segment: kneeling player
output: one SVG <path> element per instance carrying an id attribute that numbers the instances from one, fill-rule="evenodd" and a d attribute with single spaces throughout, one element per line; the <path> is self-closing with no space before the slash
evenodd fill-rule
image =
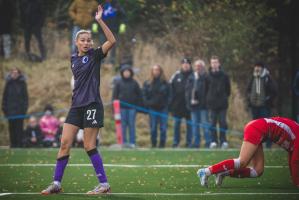
<path id="1" fill-rule="evenodd" d="M 200 179 L 201 186 L 208 186 L 208 179 L 212 174 L 216 174 L 216 185 L 220 186 L 225 176 L 235 177 L 236 178 L 253 178 L 261 176 L 264 170 L 264 158 L 262 142 L 269 138 L 284 149 L 289 152 L 289 164 L 292 180 L 295 186 L 299 187 L 299 124 L 289 119 L 280 117 L 274 117 L 270 118 L 263 118 L 249 122 L 245 127 L 244 132 L 244 140 L 240 151 L 239 158 L 226 160 L 206 168 L 199 169 L 197 173 Z M 252 163 L 253 167 L 247 167 L 250 162 Z"/>

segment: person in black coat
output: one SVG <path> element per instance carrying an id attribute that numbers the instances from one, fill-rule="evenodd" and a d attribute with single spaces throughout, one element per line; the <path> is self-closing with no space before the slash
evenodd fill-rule
<path id="1" fill-rule="evenodd" d="M 187 81 L 185 94 L 188 111 L 189 109 L 191 113 L 192 125 L 192 133 L 194 140 L 192 146 L 196 148 L 200 147 L 201 140 L 200 129 L 202 128 L 204 132 L 205 143 L 205 147 L 209 148 L 211 140 L 210 132 L 210 128 L 208 120 L 208 112 L 206 104 L 207 86 L 207 73 L 205 69 L 205 64 L 203 60 L 197 60 L 194 64 L 194 72 L 189 76 Z"/>
<path id="2" fill-rule="evenodd" d="M 26 80 L 24 76 L 18 68 L 13 68 L 8 76 L 7 76 L 3 94 L 2 104 L 2 108 L 3 112 L 7 118 L 9 123 L 10 143 L 10 147 L 21 147 L 22 145 L 23 126 L 24 116 L 22 116 L 26 114 L 28 107 L 28 96 L 27 89 Z"/>
<path id="3" fill-rule="evenodd" d="M 187 109 L 185 95 L 185 89 L 188 77 L 192 72 L 191 63 L 190 59 L 184 58 L 181 62 L 181 69 L 175 72 L 171 78 L 170 81 L 171 98 L 170 105 L 170 111 L 174 117 L 175 119 L 174 128 L 174 132 L 173 147 L 178 147 L 178 146 L 180 142 L 180 129 L 181 121 L 184 117 L 186 121 L 187 132 L 186 135 L 186 147 L 192 147 L 191 141 L 192 137 L 192 127 L 190 121 L 191 117 L 190 116 L 190 111 Z"/>
<path id="4" fill-rule="evenodd" d="M 112 100 L 120 100 L 121 104 L 121 121 L 122 127 L 123 143 L 133 148 L 135 147 L 135 128 L 136 112 L 136 108 L 142 104 L 142 95 L 141 90 L 137 81 L 133 78 L 134 74 L 132 67 L 128 65 L 123 65 L 120 71 L 121 75 L 121 79 L 116 82 L 114 86 L 113 91 Z M 126 135 L 127 129 L 129 129 L 129 144 Z"/>
<path id="5" fill-rule="evenodd" d="M 43 1 L 41 0 L 21 0 L 19 6 L 20 4 L 20 15 L 21 25 L 24 29 L 25 49 L 27 58 L 32 61 L 43 61 L 46 57 L 46 50 L 43 42 L 42 35 L 42 28 L 44 23 L 45 17 L 45 11 L 43 7 Z M 40 52 L 40 56 L 36 56 L 36 55 L 31 53 L 30 47 L 30 43 L 32 35 L 36 37 L 38 44 L 38 45 Z"/>
<path id="6" fill-rule="evenodd" d="M 261 61 L 255 63 L 252 75 L 247 87 L 247 98 L 248 106 L 250 107 L 252 115 L 252 119 L 256 119 L 268 117 L 271 117 L 271 109 L 273 106 L 273 102 L 275 98 L 277 95 L 277 91 L 276 86 L 271 76 L 269 71 Z M 272 144 L 271 140 L 267 140 L 266 143 L 266 147 L 269 148 L 273 145 Z"/>
<path id="7" fill-rule="evenodd" d="M 159 148 L 165 148 L 166 139 L 168 115 L 168 108 L 170 100 L 170 88 L 165 76 L 163 68 L 159 65 L 154 65 L 151 69 L 151 75 L 150 80 L 145 81 L 143 87 L 143 102 L 145 107 L 149 109 L 150 123 L 150 127 L 152 147 L 157 147 L 157 132 L 158 124 L 160 127 L 160 139 Z"/>
<path id="8" fill-rule="evenodd" d="M 24 147 L 41 147 L 42 145 L 42 141 L 43 137 L 37 120 L 36 117 L 32 116 L 31 116 L 29 120 L 29 123 L 27 127 L 24 132 L 24 136 L 23 143 Z"/>
<path id="9" fill-rule="evenodd" d="M 221 148 L 228 148 L 227 138 L 226 140 L 227 123 L 226 118 L 228 106 L 228 101 L 230 94 L 231 90 L 230 81 L 228 75 L 221 69 L 220 62 L 219 58 L 216 56 L 212 56 L 210 60 L 210 64 L 211 66 L 207 80 L 207 106 L 209 110 L 210 119 L 211 127 L 211 133 L 212 141 L 209 148 L 213 148 L 217 147 L 218 143 L 217 128 L 217 124 L 219 123 L 220 140 L 220 144 Z"/>

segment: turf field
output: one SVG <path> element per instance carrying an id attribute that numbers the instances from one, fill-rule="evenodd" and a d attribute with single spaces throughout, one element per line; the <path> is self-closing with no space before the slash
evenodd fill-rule
<path id="1" fill-rule="evenodd" d="M 86 196 L 84 193 L 97 185 L 97 179 L 87 156 L 83 149 L 72 149 L 69 165 L 66 169 L 64 178 L 62 183 L 64 191 L 63 194 L 48 196 L 42 196 L 38 193 L 51 182 L 57 149 L 18 149 L 12 150 L 4 149 L 0 149 L 0 199 L 59 199 L 129 199 L 133 200 L 150 199 L 219 199 L 223 200 L 228 199 L 236 199 L 240 200 L 251 199 L 299 199 L 299 190 L 294 187 L 291 182 L 287 165 L 287 153 L 279 150 L 265 151 L 266 164 L 266 168 L 263 176 L 257 179 L 237 179 L 227 178 L 221 188 L 215 187 L 213 177 L 210 178 L 210 186 L 208 189 L 200 186 L 196 173 L 199 166 L 208 165 L 226 158 L 232 158 L 238 156 L 238 150 L 219 151 L 199 150 L 170 149 L 160 150 L 145 149 L 129 150 L 122 150 L 100 149 L 101 154 L 104 160 L 107 175 L 111 185 L 113 194 L 102 196 Z"/>

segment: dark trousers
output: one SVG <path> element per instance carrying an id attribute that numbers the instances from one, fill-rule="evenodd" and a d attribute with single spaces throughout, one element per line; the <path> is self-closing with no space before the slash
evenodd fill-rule
<path id="1" fill-rule="evenodd" d="M 219 124 L 219 128 L 220 136 L 219 138 L 220 142 L 220 146 L 223 142 L 227 142 L 226 136 L 227 128 L 227 123 L 226 119 L 227 109 L 222 109 L 218 110 L 210 110 L 209 112 L 211 128 L 211 136 L 212 142 L 218 143 L 217 128 L 217 124 Z"/>
<path id="2" fill-rule="evenodd" d="M 269 107 L 265 106 L 261 106 L 255 107 L 257 106 L 252 106 L 251 109 L 252 114 L 252 118 L 255 119 L 270 117 L 271 115 L 271 111 Z M 272 144 L 271 140 L 269 138 L 266 142 L 266 146 L 267 148 L 271 148 Z"/>
<path id="3" fill-rule="evenodd" d="M 10 143 L 10 147 L 14 148 L 17 147 L 22 147 L 23 135 L 23 119 L 10 119 L 9 121 L 8 119 L 9 125 Z"/>
<path id="4" fill-rule="evenodd" d="M 31 28 L 33 27 L 29 27 L 24 30 L 25 48 L 27 54 L 30 54 L 30 43 L 32 35 L 34 35 L 36 37 L 38 44 L 38 45 L 40 52 L 41 59 L 44 60 L 46 56 L 45 48 L 43 43 L 42 34 L 42 29 L 41 27 Z"/>

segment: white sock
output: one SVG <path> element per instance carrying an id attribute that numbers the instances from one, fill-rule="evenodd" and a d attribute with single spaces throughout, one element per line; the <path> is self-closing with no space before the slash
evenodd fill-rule
<path id="1" fill-rule="evenodd" d="M 208 176 L 212 175 L 211 174 L 211 172 L 209 168 L 205 168 L 204 171 L 205 169 L 205 174 Z"/>
<path id="2" fill-rule="evenodd" d="M 239 158 L 237 159 L 233 159 L 234 161 L 234 169 L 239 169 L 240 167 L 240 159 Z"/>
<path id="3" fill-rule="evenodd" d="M 258 175 L 255 169 L 254 168 L 250 168 L 250 177 L 253 178 L 258 177 Z"/>
<path id="4" fill-rule="evenodd" d="M 61 183 L 58 181 L 53 181 L 54 184 L 60 187 L 61 187 Z"/>

